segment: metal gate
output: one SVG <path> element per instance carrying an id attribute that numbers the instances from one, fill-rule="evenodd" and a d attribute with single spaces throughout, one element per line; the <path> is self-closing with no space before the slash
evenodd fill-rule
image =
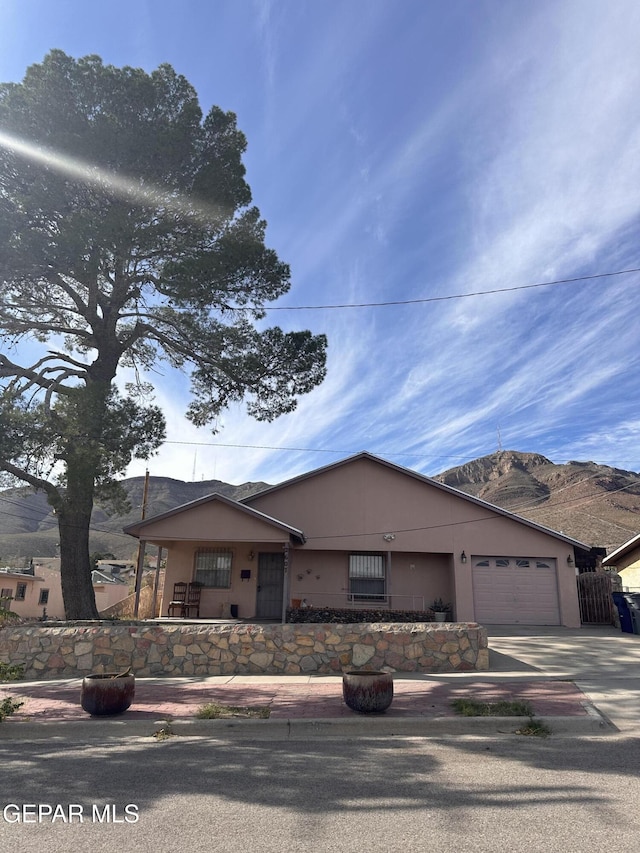
<path id="1" fill-rule="evenodd" d="M 577 576 L 577 583 L 581 623 L 586 624 L 596 624 L 609 625 L 614 624 L 614 605 L 612 597 L 612 580 L 608 575 L 600 572 L 586 572 Z"/>
<path id="2" fill-rule="evenodd" d="M 281 619 L 283 607 L 284 573 L 284 554 L 275 552 L 263 552 L 258 555 L 257 599 L 256 606 L 256 617 L 260 619 Z"/>

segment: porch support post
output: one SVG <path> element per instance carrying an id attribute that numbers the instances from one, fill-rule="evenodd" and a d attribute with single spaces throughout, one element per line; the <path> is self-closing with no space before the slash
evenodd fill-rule
<path id="1" fill-rule="evenodd" d="M 143 569 L 146 549 L 146 540 L 141 539 L 139 544 L 136 574 L 134 608 L 134 618 L 138 618 Z"/>
<path id="2" fill-rule="evenodd" d="M 157 606 L 157 598 L 159 586 L 159 579 L 161 568 L 161 564 L 163 551 L 163 547 L 159 545 L 158 549 L 156 573 L 155 575 L 154 584 L 152 604 L 152 618 L 155 618 Z"/>

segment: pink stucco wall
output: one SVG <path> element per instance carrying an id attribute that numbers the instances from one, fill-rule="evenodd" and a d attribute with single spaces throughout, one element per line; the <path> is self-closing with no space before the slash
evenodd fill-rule
<path id="1" fill-rule="evenodd" d="M 388 606 L 393 609 L 408 610 L 425 610 L 436 597 L 449 602 L 453 601 L 453 580 L 450 557 L 446 555 L 396 552 L 391 554 L 387 563 L 388 571 L 387 591 L 389 598 Z M 322 550 L 314 551 L 305 547 L 292 550 L 290 561 L 290 599 L 305 599 L 310 606 L 343 608 L 350 605 L 348 598 L 349 587 L 348 568 L 350 551 L 329 552 Z"/>
<path id="2" fill-rule="evenodd" d="M 158 541 L 197 541 L 205 542 L 232 541 L 252 543 L 256 541 L 269 542 L 281 542 L 288 539 L 288 535 L 266 521 L 244 512 L 241 508 L 235 508 L 222 501 L 215 499 L 209 502 L 199 503 L 184 512 L 169 515 L 157 521 L 151 519 L 144 527 L 144 537 L 149 540 Z"/>
<path id="3" fill-rule="evenodd" d="M 94 590 L 97 608 L 99 613 L 123 600 L 129 596 L 130 590 L 128 584 L 122 584 L 107 583 L 103 584 L 94 584 Z"/>

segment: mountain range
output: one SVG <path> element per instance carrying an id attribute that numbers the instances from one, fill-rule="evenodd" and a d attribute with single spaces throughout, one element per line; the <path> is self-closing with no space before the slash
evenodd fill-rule
<path id="1" fill-rule="evenodd" d="M 571 461 L 563 464 L 555 464 L 540 454 L 502 450 L 440 473 L 433 479 L 503 508 L 590 545 L 606 548 L 609 552 L 640 532 L 640 474 L 590 462 Z M 53 556 L 57 554 L 58 537 L 56 519 L 43 493 L 37 493 L 27 486 L 0 491 L 0 564 L 20 563 L 33 556 Z M 235 486 L 218 480 L 186 482 L 164 477 L 150 477 L 146 505 L 146 517 L 161 513 L 187 502 L 215 492 L 239 500 L 268 486 L 262 482 L 250 482 Z M 91 549 L 96 552 L 110 553 L 120 558 L 129 558 L 134 554 L 137 542 L 122 532 L 123 527 L 140 519 L 144 492 L 144 477 L 136 477 L 122 480 L 131 508 L 127 514 L 109 516 L 101 506 L 96 506 L 92 519 Z"/>

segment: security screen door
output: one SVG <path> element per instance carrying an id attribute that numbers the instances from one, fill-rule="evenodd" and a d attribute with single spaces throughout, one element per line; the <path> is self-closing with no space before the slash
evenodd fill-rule
<path id="1" fill-rule="evenodd" d="M 263 552 L 258 554 L 258 578 L 256 616 L 260 619 L 280 619 L 282 615 L 284 579 L 284 554 L 278 553 Z"/>

